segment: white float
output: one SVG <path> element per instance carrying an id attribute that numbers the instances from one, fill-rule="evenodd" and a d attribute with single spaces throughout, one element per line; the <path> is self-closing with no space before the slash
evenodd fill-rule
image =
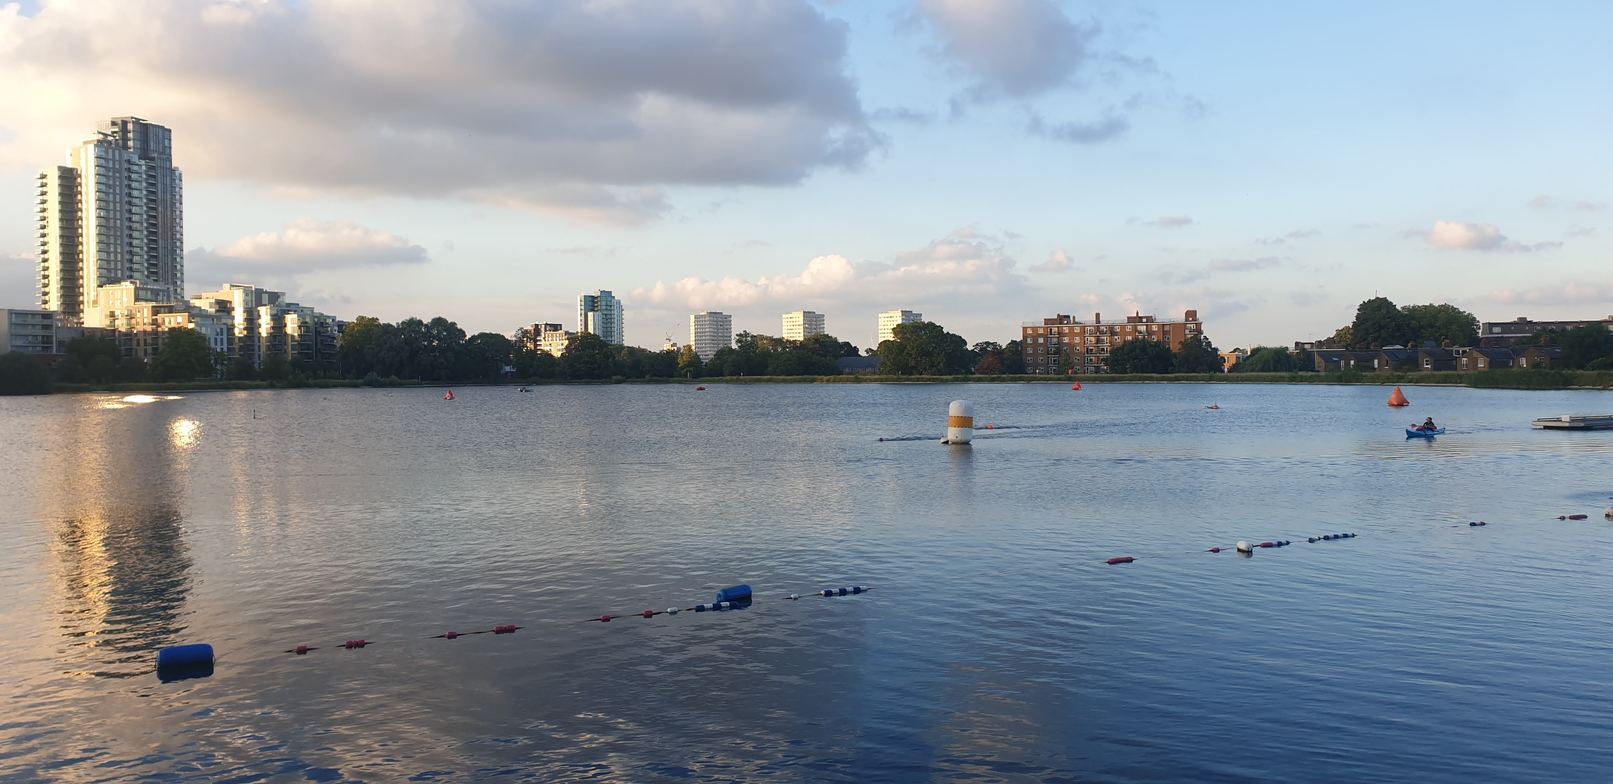
<path id="1" fill-rule="evenodd" d="M 961 445 L 966 445 L 970 444 L 974 427 L 974 407 L 972 401 L 962 400 L 954 400 L 949 405 L 948 416 L 947 439 L 942 443 Z"/>

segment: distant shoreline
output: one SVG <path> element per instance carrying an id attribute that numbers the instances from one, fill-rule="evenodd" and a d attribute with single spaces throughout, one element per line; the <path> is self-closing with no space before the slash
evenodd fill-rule
<path id="1" fill-rule="evenodd" d="M 104 385 L 58 385 L 53 394 L 233 391 L 296 389 L 498 387 L 631 384 L 717 385 L 724 384 L 1025 384 L 1147 384 L 1198 383 L 1227 384 L 1309 384 L 1367 386 L 1456 386 L 1485 389 L 1536 390 L 1578 389 L 1613 390 L 1613 371 L 1508 370 L 1475 372 L 1371 373 L 1255 373 L 1209 374 L 1117 374 L 1060 376 L 1037 375 L 925 376 L 853 375 L 823 376 L 779 376 L 578 380 L 547 379 L 489 382 L 391 381 L 376 385 L 353 379 L 311 379 L 296 383 L 257 381 L 167 382 L 124 383 Z"/>

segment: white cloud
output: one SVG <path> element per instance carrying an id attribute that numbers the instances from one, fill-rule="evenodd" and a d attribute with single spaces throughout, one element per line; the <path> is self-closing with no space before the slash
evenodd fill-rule
<path id="1" fill-rule="evenodd" d="M 1606 312 L 1613 312 L 1613 283 L 1602 281 L 1594 282 L 1570 281 L 1565 283 L 1525 289 L 1502 289 L 1491 292 L 1488 299 L 1501 304 L 1558 305 L 1589 305 L 1602 307 L 1594 315 L 1600 315 Z"/>
<path id="2" fill-rule="evenodd" d="M 426 249 L 399 236 L 369 228 L 349 221 L 322 221 L 302 218 L 278 230 L 243 237 L 219 249 L 200 247 L 187 250 L 186 267 L 193 287 L 209 287 L 226 282 L 253 283 L 270 286 L 288 286 L 311 274 L 345 269 L 422 264 L 430 260 Z"/>
<path id="3" fill-rule="evenodd" d="M 1164 216 L 1151 219 L 1130 218 L 1126 223 L 1136 225 L 1144 225 L 1159 228 L 1179 228 L 1191 225 L 1195 222 L 1190 216 L 1180 215 Z"/>
<path id="4" fill-rule="evenodd" d="M 98 119 L 133 111 L 174 129 L 176 162 L 190 174 L 290 188 L 474 199 L 550 211 L 585 220 L 642 221 L 668 210 L 659 188 L 680 184 L 790 184 L 824 168 L 857 168 L 884 142 L 870 126 L 846 67 L 847 27 L 804 0 L 672 0 L 584 3 L 399 3 L 388 0 L 265 0 L 250 2 L 84 0 L 49 4 L 26 16 L 13 4 L 0 12 L 0 103 L 20 138 L 0 149 L 0 165 L 36 167 L 90 132 Z M 161 46 L 126 46 L 129 40 L 161 41 Z"/>
<path id="5" fill-rule="evenodd" d="M 714 279 L 688 277 L 669 283 L 661 282 L 632 291 L 632 297 L 658 305 L 681 305 L 692 309 L 738 307 L 768 303 L 812 308 L 812 299 L 862 303 L 902 297 L 921 299 L 947 293 L 1021 285 L 1024 279 L 1014 271 L 1015 260 L 1005 254 L 998 239 L 962 228 L 919 249 L 901 253 L 888 262 L 867 261 L 855 264 L 839 254 L 812 258 L 800 273 L 752 279 L 733 277 Z"/>
<path id="6" fill-rule="evenodd" d="M 831 333 L 860 344 L 872 341 L 876 312 L 894 308 L 916 309 L 960 334 L 997 334 L 1008 331 L 1001 313 L 1015 313 L 1026 308 L 1023 298 L 1029 289 L 1027 279 L 1016 270 L 1016 260 L 1005 252 L 1002 237 L 964 228 L 883 261 L 853 262 L 840 254 L 814 257 L 798 272 L 774 276 L 708 278 L 692 277 L 659 282 L 630 291 L 623 301 L 649 321 L 673 324 L 692 311 L 709 308 L 727 311 L 735 316 L 735 329 L 777 333 L 779 313 L 796 308 L 816 309 L 827 314 Z M 1005 323 L 1017 324 L 1017 317 Z"/>
<path id="7" fill-rule="evenodd" d="M 38 306 L 38 268 L 36 259 L 22 253 L 0 254 L 0 308 L 33 308 Z"/>
<path id="8" fill-rule="evenodd" d="M 1608 206 L 1606 202 L 1600 202 L 1587 199 L 1581 199 L 1575 200 L 1570 203 L 1545 194 L 1536 196 L 1527 202 L 1527 206 L 1538 209 L 1549 210 L 1564 207 L 1579 211 L 1601 211 Z"/>
<path id="9" fill-rule="evenodd" d="M 1274 268 L 1281 265 L 1288 261 L 1287 257 L 1265 256 L 1264 257 L 1236 259 L 1227 258 L 1214 260 L 1209 265 L 1209 270 L 1225 272 L 1247 271 Z"/>
<path id="10" fill-rule="evenodd" d="M 1560 247 L 1561 242 L 1545 242 L 1526 244 L 1507 238 L 1496 225 L 1451 221 L 1437 221 L 1431 230 L 1424 235 L 1419 232 L 1411 232 L 1412 236 L 1425 236 L 1427 242 L 1434 248 L 1452 250 L 1468 250 L 1492 252 L 1530 252 Z"/>
<path id="11" fill-rule="evenodd" d="M 1096 144 L 1116 138 L 1126 132 L 1131 125 L 1125 117 L 1113 114 L 1102 119 L 1084 123 L 1078 122 L 1046 123 L 1039 114 L 1033 112 L 1027 124 L 1027 132 L 1036 135 L 1076 144 Z"/>
<path id="12" fill-rule="evenodd" d="M 331 268 L 424 263 L 428 255 L 425 249 L 396 235 L 371 229 L 349 221 L 322 221 L 302 218 L 277 231 L 260 233 L 241 238 L 215 252 L 202 248 L 190 253 L 208 253 L 215 257 L 243 262 L 264 263 L 289 268 Z"/>
<path id="13" fill-rule="evenodd" d="M 1297 229 L 1277 237 L 1257 239 L 1256 243 L 1264 245 L 1284 245 L 1320 236 L 1321 232 L 1315 229 Z"/>
<path id="14" fill-rule="evenodd" d="M 1071 84 L 1093 57 L 1092 46 L 1100 30 L 1096 23 L 1076 24 L 1051 0 L 996 0 L 987 4 L 970 0 L 919 0 L 920 16 L 939 37 L 943 56 L 971 80 L 967 95 L 973 100 L 1028 97 Z"/>
<path id="15" fill-rule="evenodd" d="M 1074 262 L 1064 249 L 1060 248 L 1050 252 L 1047 259 L 1043 262 L 1033 265 L 1029 269 L 1033 272 L 1065 272 L 1075 269 Z"/>

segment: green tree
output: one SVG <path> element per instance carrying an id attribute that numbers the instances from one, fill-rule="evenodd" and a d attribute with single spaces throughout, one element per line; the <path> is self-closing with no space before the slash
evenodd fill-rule
<path id="1" fill-rule="evenodd" d="M 522 346 L 515 355 L 516 372 L 518 377 L 524 379 L 548 379 L 557 378 L 560 374 L 560 362 L 558 358 L 546 352 L 527 346 Z"/>
<path id="2" fill-rule="evenodd" d="M 186 327 L 172 327 L 164 334 L 161 347 L 152 360 L 150 370 L 155 379 L 162 381 L 184 381 L 215 377 L 217 365 L 216 357 L 205 335 L 194 329 Z"/>
<path id="3" fill-rule="evenodd" d="M 0 353 L 0 395 L 30 395 L 47 394 L 52 391 L 52 382 L 50 370 L 46 364 L 35 356 L 18 352 Z"/>
<path id="4" fill-rule="evenodd" d="M 278 382 L 283 382 L 289 379 L 291 372 L 290 363 L 283 354 L 271 354 L 263 358 L 261 366 L 258 371 L 258 375 L 262 380 Z"/>
<path id="5" fill-rule="evenodd" d="M 1233 371 L 1240 373 L 1265 372 L 1292 372 L 1301 369 L 1292 352 L 1285 347 L 1265 346 L 1255 346 L 1250 351 L 1248 356 L 1237 363 Z"/>
<path id="6" fill-rule="evenodd" d="M 1477 345 L 1479 323 L 1474 314 L 1448 304 L 1429 304 L 1425 305 L 1409 305 L 1401 308 L 1411 327 L 1412 334 L 1411 339 L 1415 341 L 1433 341 L 1436 345 L 1468 347 Z"/>
<path id="7" fill-rule="evenodd" d="M 238 357 L 229 362 L 226 369 L 226 378 L 233 380 L 254 380 L 257 376 L 257 369 L 248 358 Z"/>
<path id="8" fill-rule="evenodd" d="M 1584 369 L 1604 360 L 1613 359 L 1613 331 L 1599 325 L 1592 324 L 1587 326 L 1570 329 L 1561 334 L 1558 341 L 1562 352 L 1559 362 L 1560 367 L 1567 369 Z M 1607 361 L 1597 367 L 1606 367 Z"/>
<path id="9" fill-rule="evenodd" d="M 460 380 L 495 380 L 502 377 L 505 366 L 512 364 L 514 345 L 510 339 L 502 334 L 484 332 L 473 335 L 465 340 L 459 355 L 459 364 L 455 374 Z"/>
<path id="10" fill-rule="evenodd" d="M 1355 338 L 1353 325 L 1345 325 L 1337 330 L 1327 341 L 1335 347 L 1341 349 L 1351 349 L 1355 344 Z"/>
<path id="11" fill-rule="evenodd" d="M 683 346 L 678 353 L 677 366 L 677 372 L 680 377 L 687 378 L 697 378 L 702 375 L 703 367 L 702 363 L 692 344 Z"/>
<path id="12" fill-rule="evenodd" d="M 108 339 L 93 337 L 79 337 L 68 342 L 63 351 L 73 360 L 78 370 L 70 380 L 101 384 L 109 383 L 115 377 L 116 365 L 122 357 L 122 351 L 114 341 Z"/>
<path id="13" fill-rule="evenodd" d="M 114 367 L 113 380 L 122 383 L 131 383 L 143 381 L 147 378 L 148 369 L 146 363 L 136 357 L 121 357 Z"/>
<path id="14" fill-rule="evenodd" d="M 350 377 L 361 377 L 378 370 L 380 343 L 385 326 L 377 317 L 360 315 L 345 327 L 339 337 L 337 363 L 343 372 Z"/>
<path id="15" fill-rule="evenodd" d="M 1013 340 L 1003 346 L 1002 354 L 1003 358 L 1003 373 L 1013 375 L 1024 374 L 1026 370 L 1022 343 L 1018 340 Z"/>
<path id="16" fill-rule="evenodd" d="M 422 326 L 422 338 L 414 356 L 415 376 L 424 380 L 444 381 L 453 380 L 457 369 L 463 366 L 465 332 L 455 323 L 439 315 Z"/>
<path id="17" fill-rule="evenodd" d="M 1390 345 L 1404 345 L 1413 341 L 1416 336 L 1409 317 L 1386 297 L 1375 297 L 1361 303 L 1351 327 L 1354 340 L 1352 345 L 1358 349 L 1374 349 Z"/>
<path id="18" fill-rule="evenodd" d="M 972 365 L 967 343 L 962 337 L 944 330 L 938 323 L 924 321 L 897 325 L 893 331 L 893 339 L 879 343 L 880 372 L 895 375 L 955 375 L 969 372 Z"/>
<path id="19" fill-rule="evenodd" d="M 590 333 L 577 333 L 570 338 L 560 360 L 562 374 L 568 379 L 581 380 L 593 380 L 610 378 L 614 373 L 614 353 L 610 344 L 597 335 Z"/>
<path id="20" fill-rule="evenodd" d="M 1187 338 L 1173 354 L 1173 373 L 1218 373 L 1224 370 L 1218 350 L 1204 334 L 1200 333 Z"/>
<path id="21" fill-rule="evenodd" d="M 1172 372 L 1174 357 L 1168 345 L 1160 341 L 1149 338 L 1136 338 L 1125 341 L 1111 350 L 1107 356 L 1105 364 L 1109 372 L 1129 374 L 1163 374 Z"/>

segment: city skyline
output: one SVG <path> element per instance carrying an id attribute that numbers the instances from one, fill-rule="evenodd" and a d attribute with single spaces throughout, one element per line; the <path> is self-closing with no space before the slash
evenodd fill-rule
<path id="1" fill-rule="evenodd" d="M 0 67 L 11 73 L 0 94 L 0 306 L 26 308 L 38 302 L 32 179 L 103 118 L 134 115 L 175 130 L 174 166 L 185 171 L 185 283 L 200 292 L 243 280 L 298 293 L 299 300 L 345 318 L 447 315 L 469 329 L 504 332 L 575 306 L 574 292 L 608 286 L 634 307 L 624 340 L 654 348 L 697 310 L 722 310 L 739 326 L 776 322 L 778 312 L 808 300 L 859 347 L 874 344 L 872 313 L 907 306 L 973 341 L 1013 339 L 1021 321 L 1049 313 L 1174 313 L 1197 307 L 1221 348 L 1325 337 L 1375 292 L 1404 303 L 1448 300 L 1488 320 L 1597 317 L 1613 310 L 1607 155 L 1598 155 L 1613 109 L 1593 100 L 1613 59 L 1594 39 L 1613 17 L 1603 4 L 1564 4 L 1547 17 L 1499 4 L 1366 5 L 1347 15 L 1312 8 L 1215 9 L 1165 2 L 1145 11 L 1025 0 L 984 5 L 936 2 L 721 4 L 692 19 L 683 6 L 525 9 L 499 21 L 478 5 L 320 16 L 307 5 L 26 3 L 0 16 Z M 556 45 L 513 84 L 491 79 L 538 28 L 590 46 Z M 135 47 L 88 51 L 81 42 L 126 29 L 163 29 L 169 56 Z M 451 42 L 429 35 L 451 24 L 467 33 Z M 421 52 L 415 62 L 395 63 L 391 46 Z"/>

